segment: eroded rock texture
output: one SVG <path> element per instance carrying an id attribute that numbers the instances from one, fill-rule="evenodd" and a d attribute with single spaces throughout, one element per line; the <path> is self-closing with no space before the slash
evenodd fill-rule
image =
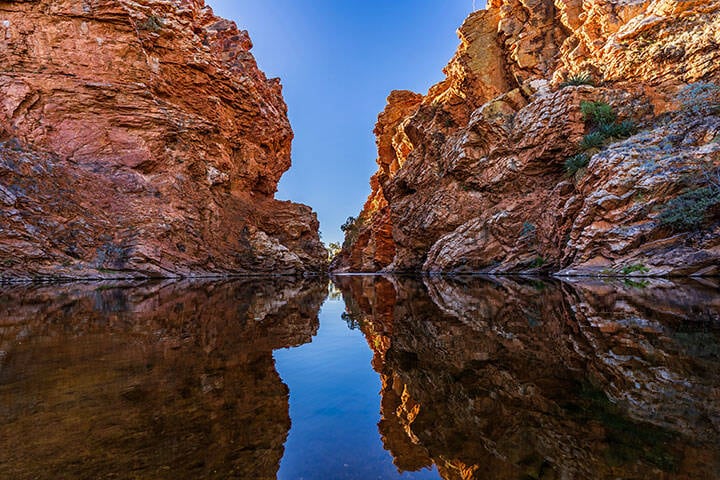
<path id="1" fill-rule="evenodd" d="M 349 314 L 365 334 L 374 353 L 373 366 L 382 379 L 380 432 L 400 471 L 415 471 L 435 464 L 445 480 L 542 478 L 605 479 L 628 478 L 697 479 L 714 477 L 720 466 L 720 386 L 718 344 L 720 337 L 720 307 L 716 293 L 717 285 L 656 283 L 634 284 L 580 283 L 566 284 L 539 281 L 483 280 L 468 277 L 415 279 L 398 277 L 344 277 L 333 280 L 342 288 Z"/>
<path id="2" fill-rule="evenodd" d="M 447 78 L 424 95 L 393 91 L 376 127 L 379 170 L 371 181 L 372 193 L 359 217 L 358 230 L 332 267 L 341 271 L 418 271 L 553 272 L 614 275 L 642 266 L 642 273 L 654 275 L 720 274 L 719 174 L 720 154 L 720 50 L 720 5 L 716 0 L 691 1 L 549 0 L 532 1 L 491 0 L 487 10 L 473 13 L 459 30 L 461 46 L 445 70 Z M 632 121 L 638 129 L 629 139 L 611 138 L 602 148 L 588 150 L 589 165 L 571 176 L 566 172 L 565 161 L 580 151 L 579 142 L 594 128 L 581 111 L 581 102 L 604 102 L 611 105 L 619 121 Z M 698 229 L 678 229 L 658 220 L 668 203 L 685 192 L 708 185 L 708 177 L 715 177 L 714 195 Z M 679 103 L 678 96 L 688 84 L 711 86 L 714 94 Z M 585 76 L 596 85 L 564 86 L 562 81 Z"/>
<path id="3" fill-rule="evenodd" d="M 272 350 L 309 343 L 319 328 L 318 311 L 328 289 L 324 282 L 274 282 L 255 279 L 251 282 L 205 283 L 94 284 L 0 289 L 0 477 L 13 479 L 94 478 L 209 479 L 276 479 L 290 426 L 288 390 L 275 368 Z"/>
<path id="4" fill-rule="evenodd" d="M 273 199 L 280 176 L 290 167 L 291 131 L 278 79 L 267 79 L 255 64 L 247 31 L 239 31 L 234 23 L 217 17 L 201 0 L 165 1 L 0 1 L 0 247 L 1 277 L 62 276 L 69 277 L 166 276 L 263 272 L 286 273 L 322 270 L 326 256 L 318 237 L 318 221 L 309 207 Z"/>

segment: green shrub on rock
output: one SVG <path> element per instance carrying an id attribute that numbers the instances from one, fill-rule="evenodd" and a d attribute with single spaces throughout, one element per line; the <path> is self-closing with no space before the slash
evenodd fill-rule
<path id="1" fill-rule="evenodd" d="M 610 105 L 604 102 L 595 102 L 583 101 L 580 105 L 584 120 L 590 124 L 590 132 L 584 136 L 578 146 L 580 153 L 567 159 L 565 163 L 565 169 L 568 175 L 574 175 L 580 170 L 588 165 L 591 155 L 608 144 L 610 140 L 628 138 L 636 132 L 636 127 L 633 121 L 627 120 L 618 123 L 616 114 Z"/>
<path id="2" fill-rule="evenodd" d="M 357 218 L 353 217 L 348 217 L 345 223 L 341 226 L 341 230 L 345 233 L 345 238 L 342 247 L 344 249 L 349 249 L 356 242 L 361 230 L 364 225 L 365 221 L 361 214 L 361 216 Z"/>
<path id="3" fill-rule="evenodd" d="M 632 264 L 634 265 L 629 265 L 622 268 L 621 273 L 624 275 L 629 275 L 634 273 L 645 274 L 650 272 L 649 268 L 642 264 Z"/>
<path id="4" fill-rule="evenodd" d="M 634 123 L 630 120 L 625 120 L 619 123 L 607 124 L 600 125 L 597 131 L 607 138 L 623 139 L 632 136 L 635 132 L 636 128 Z"/>
<path id="5" fill-rule="evenodd" d="M 577 172 L 583 168 L 587 167 L 590 161 L 590 157 L 585 153 L 581 153 L 568 158 L 565 162 L 565 170 L 568 176 L 574 176 Z"/>
<path id="6" fill-rule="evenodd" d="M 543 267 L 547 263 L 546 259 L 542 256 L 538 256 L 533 259 L 531 266 L 534 268 L 538 269 Z"/>
<path id="7" fill-rule="evenodd" d="M 667 202 L 662 209 L 658 218 L 661 225 L 669 226 L 676 231 L 691 231 L 699 229 L 708 218 L 713 208 L 720 205 L 720 189 L 713 186 L 708 186 L 691 190 Z"/>
<path id="8" fill-rule="evenodd" d="M 581 110 L 583 115 L 583 119 L 592 123 L 597 127 L 604 125 L 609 125 L 615 122 L 617 118 L 617 116 L 610 105 L 604 102 L 593 102 L 583 101 L 581 104 Z"/>
<path id="9" fill-rule="evenodd" d="M 582 73 L 580 74 L 575 74 L 568 77 L 565 81 L 560 84 L 560 89 L 573 86 L 583 86 L 581 85 L 595 86 L 595 83 L 589 73 Z"/>
<path id="10" fill-rule="evenodd" d="M 586 151 L 594 149 L 598 149 L 604 146 L 605 142 L 607 138 L 602 132 L 597 131 L 595 132 L 591 132 L 584 136 L 579 145 L 579 147 L 582 151 Z"/>

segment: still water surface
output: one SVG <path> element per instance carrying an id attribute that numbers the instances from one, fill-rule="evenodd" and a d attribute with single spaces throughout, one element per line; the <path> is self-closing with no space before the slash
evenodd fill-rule
<path id="1" fill-rule="evenodd" d="M 0 287 L 0 478 L 15 479 L 591 479 L 720 479 L 720 291 L 714 282 L 559 282 L 547 280 L 344 276 L 329 287 L 325 281 L 263 278 L 221 282 L 171 282 L 78 284 Z"/>

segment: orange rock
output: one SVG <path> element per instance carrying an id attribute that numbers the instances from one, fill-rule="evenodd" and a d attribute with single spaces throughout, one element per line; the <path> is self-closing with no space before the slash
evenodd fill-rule
<path id="1" fill-rule="evenodd" d="M 644 274 L 720 274 L 720 217 L 712 210 L 700 231 L 677 232 L 661 223 L 657 217 L 667 203 L 685 191 L 706 184 L 707 171 L 717 168 L 720 160 L 720 117 L 711 109 L 702 113 L 684 108 L 676 100 L 679 89 L 691 82 L 720 82 L 720 4 L 713 0 L 622 2 L 611 0 L 492 0 L 487 11 L 473 12 L 459 30 L 461 45 L 445 71 L 448 78 L 430 89 L 426 96 L 406 104 L 407 94 L 391 94 L 386 111 L 378 118 L 378 172 L 371 183 L 372 193 L 360 217 L 370 220 L 332 267 L 345 270 L 529 272 L 548 271 L 570 274 L 621 274 L 626 267 L 642 265 Z M 627 140 L 608 140 L 601 150 L 589 150 L 590 164 L 571 179 L 565 172 L 564 161 L 580 151 L 578 142 L 595 127 L 581 114 L 581 102 L 608 102 L 621 120 L 632 120 L 641 131 Z M 595 85 L 566 86 L 560 84 L 572 75 L 588 74 Z M 395 251 L 393 260 L 368 262 L 379 243 L 385 252 Z"/>
<path id="2" fill-rule="evenodd" d="M 234 23 L 217 17 L 201 0 L 176 2 L 122 1 L 86 2 L 67 0 L 59 2 L 5 2 L 0 8 L 0 45 L 4 66 L 0 79 L 0 139 L 6 141 L 0 149 L 0 184 L 15 197 L 1 212 L 0 259 L 5 277 L 53 276 L 74 277 L 207 275 L 252 272 L 290 273 L 322 270 L 327 255 L 318 238 L 318 220 L 308 207 L 273 200 L 280 176 L 289 168 L 292 134 L 278 79 L 266 79 L 250 53 L 251 41 Z"/>

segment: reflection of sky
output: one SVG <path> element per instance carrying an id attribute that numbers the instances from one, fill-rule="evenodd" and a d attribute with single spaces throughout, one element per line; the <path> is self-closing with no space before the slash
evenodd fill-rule
<path id="1" fill-rule="evenodd" d="M 348 216 L 358 214 L 369 192 L 369 178 L 376 169 L 376 147 L 372 132 L 378 113 L 384 108 L 387 95 L 394 89 L 408 89 L 423 93 L 432 85 L 443 78 L 442 69 L 451 58 L 459 42 L 455 32 L 472 8 L 473 0 L 208 0 L 216 13 L 235 20 L 240 28 L 249 30 L 255 45 L 253 51 L 261 68 L 271 77 L 281 77 L 291 122 L 296 135 L 293 147 L 293 168 L 282 178 L 278 197 L 308 204 L 318 212 L 324 240 L 328 242 L 341 240 L 340 226 Z M 484 6 L 484 0 L 476 0 L 477 8 Z"/>
<path id="2" fill-rule="evenodd" d="M 292 424 L 278 478 L 282 480 L 341 479 L 439 479 L 437 471 L 426 470 L 400 475 L 393 464 L 391 454 L 384 450 L 377 425 L 380 418 L 380 376 L 371 367 L 372 354 L 360 330 L 350 330 L 341 316 L 345 306 L 341 300 L 327 300 L 320 314 L 320 331 L 311 343 L 292 349 L 279 350 L 274 353 L 277 369 L 290 391 L 290 413 Z"/>

